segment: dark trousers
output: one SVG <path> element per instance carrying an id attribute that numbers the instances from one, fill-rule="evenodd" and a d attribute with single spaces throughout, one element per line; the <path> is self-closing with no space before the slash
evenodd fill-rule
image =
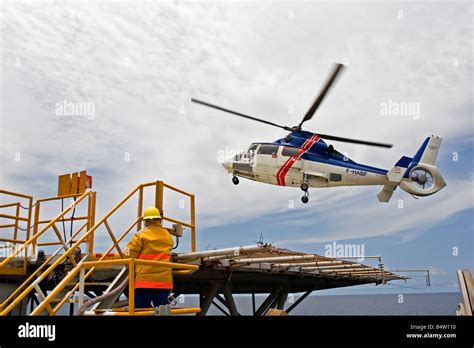
<path id="1" fill-rule="evenodd" d="M 135 308 L 148 308 L 157 307 L 161 305 L 167 305 L 168 303 L 169 290 L 163 289 L 143 288 L 135 289 Z"/>

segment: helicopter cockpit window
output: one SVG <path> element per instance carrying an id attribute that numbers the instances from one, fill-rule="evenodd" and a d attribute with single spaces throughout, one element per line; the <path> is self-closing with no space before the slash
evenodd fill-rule
<path id="1" fill-rule="evenodd" d="M 285 146 L 282 151 L 282 156 L 292 157 L 296 157 L 298 153 L 299 149 L 298 148 Z"/>
<path id="2" fill-rule="evenodd" d="M 256 152 L 258 145 L 259 144 L 252 144 L 247 151 L 248 153 L 253 154 Z"/>
<path id="3" fill-rule="evenodd" d="M 269 155 L 276 155 L 278 150 L 278 145 L 262 144 L 259 149 L 258 152 L 258 154 Z"/>
<path id="4" fill-rule="evenodd" d="M 242 156 L 242 160 L 244 161 L 248 161 L 248 162 L 252 161 L 256 152 L 256 150 L 258 146 L 258 144 L 252 144 L 249 148 Z"/>
<path id="5" fill-rule="evenodd" d="M 237 162 L 251 162 L 253 159 L 257 149 L 258 145 L 259 144 L 253 144 L 245 151 L 235 155 L 234 160 Z"/>

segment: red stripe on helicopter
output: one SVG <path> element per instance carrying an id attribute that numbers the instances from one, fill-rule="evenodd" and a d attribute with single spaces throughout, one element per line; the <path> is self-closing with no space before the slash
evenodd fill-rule
<path id="1" fill-rule="evenodd" d="M 285 180 L 285 176 L 296 161 L 300 159 L 302 155 L 308 151 L 313 145 L 315 142 L 319 141 L 320 137 L 315 133 L 311 138 L 307 139 L 299 149 L 297 156 L 289 157 L 287 161 L 284 164 L 279 170 L 276 175 L 277 180 L 277 184 L 281 186 L 286 186 Z"/>

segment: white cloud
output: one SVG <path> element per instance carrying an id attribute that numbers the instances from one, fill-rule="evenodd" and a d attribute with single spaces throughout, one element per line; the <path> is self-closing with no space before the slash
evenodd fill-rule
<path id="1" fill-rule="evenodd" d="M 329 230 L 306 231 L 305 236 L 301 236 L 294 232 L 292 238 L 278 241 L 279 245 L 290 245 L 327 242 L 337 240 L 347 240 L 355 238 L 365 238 L 400 233 L 403 241 L 409 241 L 457 213 L 474 207 L 474 202 L 472 195 L 474 187 L 471 181 L 453 180 L 449 182 L 449 187 L 441 191 L 435 196 L 428 197 L 415 200 L 403 192 L 397 193 L 388 204 L 380 204 L 373 199 L 374 194 L 361 194 L 337 203 L 337 209 L 325 209 L 324 214 L 318 215 L 321 224 L 330 223 Z M 286 222 L 285 223 L 304 228 L 311 226 L 315 223 L 314 217 L 306 213 L 299 219 Z M 400 198 L 403 202 L 403 208 L 398 207 Z"/>

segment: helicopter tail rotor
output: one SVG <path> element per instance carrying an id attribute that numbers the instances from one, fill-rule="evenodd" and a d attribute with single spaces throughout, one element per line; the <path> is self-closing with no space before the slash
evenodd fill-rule
<path id="1" fill-rule="evenodd" d="M 436 193 L 447 185 L 435 163 L 442 142 L 442 138 L 431 136 L 426 139 L 421 147 L 413 158 L 403 156 L 397 163 L 387 174 L 388 181 L 378 196 L 380 202 L 388 202 L 394 190 L 398 185 L 403 190 L 415 197 L 427 196 Z"/>

